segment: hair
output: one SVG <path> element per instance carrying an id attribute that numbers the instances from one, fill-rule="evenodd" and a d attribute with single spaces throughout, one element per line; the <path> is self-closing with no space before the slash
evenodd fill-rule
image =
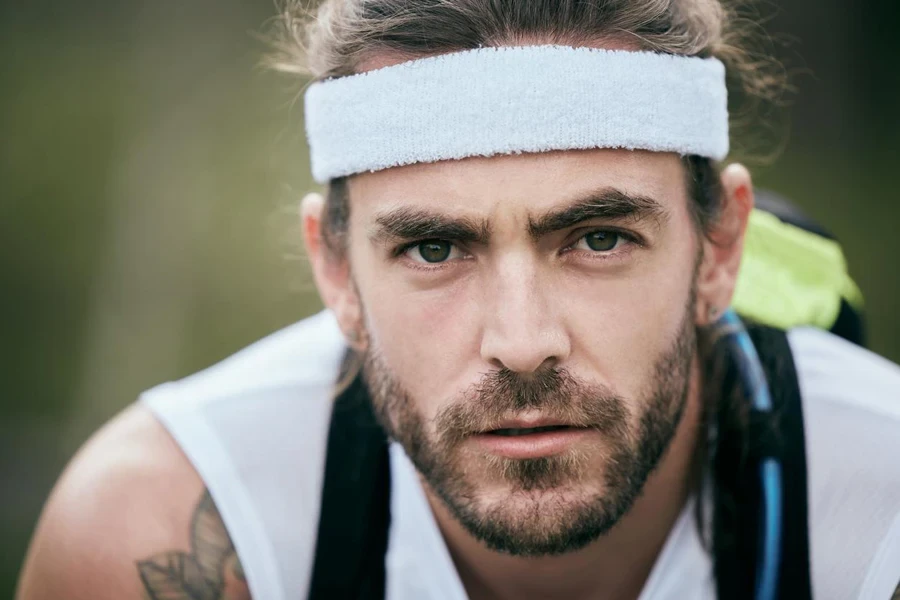
<path id="1" fill-rule="evenodd" d="M 752 162 L 752 141 L 761 128 L 755 116 L 763 109 L 780 104 L 788 87 L 779 61 L 757 50 L 768 41 L 760 32 L 759 18 L 750 4 L 739 5 L 713 0 L 279 0 L 279 15 L 272 23 L 272 51 L 265 63 L 274 70 L 320 80 L 356 74 L 373 55 L 386 53 L 411 59 L 480 47 L 536 43 L 552 43 L 578 46 L 607 41 L 624 43 L 637 49 L 677 55 L 718 58 L 726 65 L 732 145 L 744 140 L 735 153 Z M 701 156 L 684 156 L 683 160 L 693 219 L 701 232 L 709 233 L 720 211 L 719 165 Z M 344 256 L 350 208 L 347 180 L 341 177 L 328 183 L 325 209 L 321 233 L 328 249 L 336 256 Z"/>

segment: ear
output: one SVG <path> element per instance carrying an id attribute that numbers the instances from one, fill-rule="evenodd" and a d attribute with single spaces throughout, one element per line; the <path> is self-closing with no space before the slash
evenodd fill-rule
<path id="1" fill-rule="evenodd" d="M 322 235 L 322 224 L 325 207 L 325 201 L 321 194 L 311 193 L 304 197 L 301 203 L 300 214 L 305 246 L 319 294 L 325 306 L 333 312 L 348 344 L 358 350 L 363 350 L 364 340 L 362 321 L 361 304 L 350 273 L 349 260 L 344 252 L 336 252 L 328 246 Z"/>
<path id="2" fill-rule="evenodd" d="M 746 229 L 751 211 L 754 205 L 754 198 L 751 178 L 747 169 L 741 164 L 731 164 L 723 171 L 721 177 L 722 209 L 719 218 L 707 236 L 702 239 L 704 253 L 697 280 L 697 307 L 696 322 L 700 325 L 707 325 L 715 321 L 731 303 L 740 267 Z"/>

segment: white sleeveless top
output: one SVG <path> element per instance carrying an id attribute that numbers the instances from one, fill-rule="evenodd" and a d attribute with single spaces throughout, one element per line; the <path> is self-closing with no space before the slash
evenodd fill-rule
<path id="1" fill-rule="evenodd" d="M 343 340 L 332 314 L 323 312 L 276 333 L 208 369 L 180 381 L 164 384 L 144 393 L 140 401 L 152 411 L 179 444 L 211 492 L 237 550 L 254 600 L 299 600 L 306 597 L 313 562 L 333 386 L 344 351 Z M 900 580 L 900 367 L 823 331 L 801 327 L 788 333 L 803 398 L 808 470 L 811 561 L 814 597 L 818 600 L 888 600 Z M 466 595 L 412 465 L 396 443 L 391 446 L 391 522 L 386 563 L 388 600 L 465 600 Z M 690 504 L 674 526 L 638 600 L 715 599 L 711 558 L 702 548 Z"/>

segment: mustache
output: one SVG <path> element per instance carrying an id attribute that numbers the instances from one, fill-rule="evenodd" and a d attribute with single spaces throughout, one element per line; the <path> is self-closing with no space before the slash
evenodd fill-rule
<path id="1" fill-rule="evenodd" d="M 462 399 L 441 410 L 433 420 L 438 434 L 447 441 L 458 441 L 471 435 L 500 428 L 500 423 L 515 417 L 526 411 L 539 411 L 544 418 L 575 427 L 591 428 L 620 437 L 625 435 L 629 414 L 626 402 L 606 386 L 583 381 L 563 368 L 545 370 L 525 376 L 503 368 L 484 374 L 480 380 L 462 394 Z"/>

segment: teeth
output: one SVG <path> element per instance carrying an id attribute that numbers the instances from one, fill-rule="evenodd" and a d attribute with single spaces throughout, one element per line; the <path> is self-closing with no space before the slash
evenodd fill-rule
<path id="1" fill-rule="evenodd" d="M 531 428 L 510 428 L 493 430 L 491 433 L 503 436 L 518 436 L 563 429 L 569 427 L 564 425 L 554 425 L 552 426 L 547 426 Z"/>

